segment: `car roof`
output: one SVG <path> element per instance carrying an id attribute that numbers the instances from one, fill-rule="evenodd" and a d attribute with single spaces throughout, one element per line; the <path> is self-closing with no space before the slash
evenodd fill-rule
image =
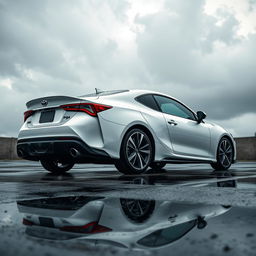
<path id="1" fill-rule="evenodd" d="M 114 90 L 100 91 L 96 93 L 90 93 L 85 95 L 79 96 L 82 97 L 98 97 L 105 96 L 120 95 L 120 96 L 124 94 L 138 95 L 150 93 L 151 94 L 158 94 L 171 97 L 169 95 L 159 92 L 151 90 L 135 89 L 124 89 L 120 90 Z"/>
<path id="2" fill-rule="evenodd" d="M 121 93 L 130 91 L 128 90 L 114 90 L 102 91 L 96 88 L 95 87 L 96 92 L 87 94 L 85 95 L 79 96 L 82 97 L 92 97 L 107 96 Z"/>
<path id="3" fill-rule="evenodd" d="M 135 97 L 145 94 L 154 94 L 163 96 L 171 98 L 179 102 L 181 102 L 181 101 L 172 96 L 173 95 L 163 93 L 158 91 L 149 90 L 137 89 L 131 89 L 133 90 L 128 90 L 130 91 L 126 93 L 128 93 Z"/>
<path id="4" fill-rule="evenodd" d="M 109 98 L 112 100 L 113 98 L 117 99 L 128 100 L 134 99 L 139 96 L 145 94 L 155 94 L 171 98 L 183 104 L 181 101 L 170 95 L 160 92 L 151 90 L 137 89 L 123 89 L 121 90 L 116 90 L 102 91 L 99 93 L 98 94 L 94 93 L 81 96 L 80 97 L 80 98 L 92 100 L 98 100 L 101 98 L 102 100 L 104 96 L 105 99 Z"/>

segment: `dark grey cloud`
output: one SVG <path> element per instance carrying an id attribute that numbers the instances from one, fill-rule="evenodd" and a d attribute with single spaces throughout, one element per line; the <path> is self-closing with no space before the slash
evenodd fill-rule
<path id="1" fill-rule="evenodd" d="M 256 35 L 252 33 L 246 37 L 237 35 L 240 22 L 232 11 L 223 7 L 218 10 L 216 16 L 208 16 L 204 10 L 205 0 L 191 1 L 165 0 L 162 9 L 146 13 L 139 9 L 132 21 L 129 12 L 136 2 L 131 0 L 124 1 L 116 0 L 101 1 L 97 0 L 72 2 L 65 0 L 49 1 L 51 0 L 39 1 L 30 0 L 22 1 L 14 1 L 0 0 L 0 88 L 1 102 L 5 108 L 0 110 L 1 125 L 0 134 L 16 135 L 22 120 L 25 102 L 32 98 L 48 95 L 60 94 L 81 95 L 91 91 L 96 87 L 104 89 L 125 88 L 141 88 L 162 91 L 181 99 L 196 110 L 201 109 L 205 110 L 210 118 L 222 122 L 239 135 L 246 135 L 254 130 L 254 123 L 249 124 L 250 128 L 244 130 L 241 123 L 239 128 L 234 127 L 234 119 L 249 120 L 250 113 L 256 116 L 255 109 L 256 76 L 254 71 L 256 63 L 254 55 L 256 44 Z M 251 12 L 255 9 L 255 3 L 250 1 Z"/>
<path id="2" fill-rule="evenodd" d="M 138 54 L 143 60 L 147 68 L 154 78 L 155 83 L 169 83 L 169 91 L 188 102 L 193 106 L 200 106 L 208 112 L 212 119 L 225 119 L 232 118 L 247 113 L 255 113 L 256 105 L 256 74 L 253 67 L 256 65 L 256 59 L 252 53 L 256 51 L 256 34 L 251 35 L 247 38 L 238 37 L 237 32 L 239 23 L 231 12 L 221 9 L 217 12 L 223 19 L 222 24 L 218 26 L 216 18 L 206 15 L 203 11 L 204 1 L 189 2 L 185 1 L 171 1 L 166 1 L 166 8 L 164 11 L 146 16 L 137 18 L 136 22 L 144 26 L 144 31 L 137 34 Z"/>

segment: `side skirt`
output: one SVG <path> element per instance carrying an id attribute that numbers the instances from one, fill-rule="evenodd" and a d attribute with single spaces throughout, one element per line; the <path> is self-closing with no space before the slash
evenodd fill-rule
<path id="1" fill-rule="evenodd" d="M 214 161 L 208 160 L 200 160 L 188 159 L 182 158 L 184 159 L 178 158 L 164 158 L 162 161 L 166 163 L 182 164 L 200 163 L 206 163 L 211 164 L 209 163 L 214 163 Z"/>

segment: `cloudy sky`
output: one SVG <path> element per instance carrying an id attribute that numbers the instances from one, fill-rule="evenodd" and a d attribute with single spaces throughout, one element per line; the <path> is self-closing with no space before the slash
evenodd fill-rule
<path id="1" fill-rule="evenodd" d="M 183 101 L 195 110 L 203 110 L 208 114 L 208 119 L 217 122 L 231 131 L 234 136 L 253 136 L 256 130 L 256 0 L 136 0 L 79 0 L 73 1 L 57 0 L 53 1 L 17 0 L 0 0 L 0 95 L 1 99 L 0 118 L 0 136 L 17 136 L 18 130 L 22 123 L 26 102 L 33 98 L 51 95 L 81 95 L 94 91 L 95 87 L 103 89 L 115 89 L 128 88 L 151 89 L 167 93 Z"/>

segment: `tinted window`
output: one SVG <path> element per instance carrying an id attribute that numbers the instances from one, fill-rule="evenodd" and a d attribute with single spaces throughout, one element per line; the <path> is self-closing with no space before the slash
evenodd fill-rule
<path id="1" fill-rule="evenodd" d="M 180 238 L 190 231 L 196 224 L 196 220 L 191 221 L 179 224 L 175 226 L 171 226 L 171 227 L 155 231 L 152 233 L 139 240 L 138 243 L 144 246 L 153 247 L 162 246 L 171 243 Z"/>
<path id="2" fill-rule="evenodd" d="M 172 115 L 188 119 L 195 120 L 194 114 L 188 109 L 184 106 L 176 101 L 169 98 L 157 95 L 154 96 L 162 112 Z"/>
<path id="3" fill-rule="evenodd" d="M 155 110 L 159 111 L 159 109 L 155 100 L 152 95 L 148 94 L 146 95 L 144 95 L 137 97 L 137 101 L 150 108 Z"/>

